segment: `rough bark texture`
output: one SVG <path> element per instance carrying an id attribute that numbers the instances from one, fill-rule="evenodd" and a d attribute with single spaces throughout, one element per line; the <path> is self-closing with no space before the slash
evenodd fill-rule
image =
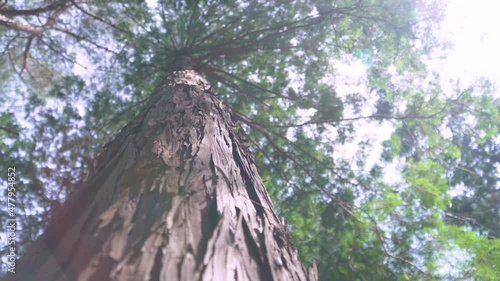
<path id="1" fill-rule="evenodd" d="M 13 277 L 18 280 L 96 281 L 101 280 L 151 280 L 176 281 L 211 280 L 215 281 L 232 280 L 316 280 L 315 270 L 306 271 L 298 259 L 296 250 L 290 243 L 285 229 L 273 211 L 273 206 L 254 165 L 252 155 L 241 145 L 227 109 L 211 91 L 208 82 L 193 70 L 176 71 L 166 79 L 152 99 L 144 114 L 123 129 L 113 141 L 106 145 L 96 162 L 96 168 L 87 181 L 66 203 L 61 214 L 50 223 L 45 234 L 35 243 Z"/>

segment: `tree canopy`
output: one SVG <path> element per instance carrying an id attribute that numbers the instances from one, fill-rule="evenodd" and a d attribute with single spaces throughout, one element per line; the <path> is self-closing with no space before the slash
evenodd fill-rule
<path id="1" fill-rule="evenodd" d="M 240 131 L 246 136 L 263 180 L 287 226 L 304 263 L 317 263 L 320 280 L 498 280 L 500 273 L 500 137 L 500 102 L 494 85 L 483 79 L 472 85 L 462 85 L 459 80 L 449 90 L 440 83 L 440 74 L 430 70 L 425 62 L 446 54 L 449 44 L 436 36 L 445 8 L 441 1 L 395 0 L 226 1 L 222 0 L 92 1 L 62 0 L 36 1 L 5 1 L 0 7 L 0 100 L 2 104 L 0 120 L 0 161 L 19 170 L 18 194 L 19 240 L 25 245 L 36 238 L 66 196 L 84 180 L 101 145 L 108 141 L 139 112 L 162 78 L 172 69 L 175 59 L 183 55 L 192 56 L 194 68 L 205 75 L 241 126 Z M 9 215 L 3 208 L 0 215 L 5 218 Z"/>

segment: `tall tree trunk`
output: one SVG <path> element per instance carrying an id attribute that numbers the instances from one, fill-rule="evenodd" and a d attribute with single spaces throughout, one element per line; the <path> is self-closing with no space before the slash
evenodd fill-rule
<path id="1" fill-rule="evenodd" d="M 106 280 L 157 280 L 173 281 L 216 280 L 316 280 L 316 272 L 312 268 L 308 273 L 298 259 L 297 252 L 291 244 L 285 228 L 274 213 L 272 204 L 254 164 L 252 155 L 239 141 L 228 110 L 212 92 L 205 78 L 193 70 L 178 70 L 168 76 L 153 97 L 142 115 L 124 128 L 113 141 L 106 145 L 97 160 L 95 170 L 84 185 L 70 197 L 59 215 L 52 220 L 43 236 L 35 242 L 15 274 L 9 274 L 12 279 L 21 280 L 95 281 Z"/>

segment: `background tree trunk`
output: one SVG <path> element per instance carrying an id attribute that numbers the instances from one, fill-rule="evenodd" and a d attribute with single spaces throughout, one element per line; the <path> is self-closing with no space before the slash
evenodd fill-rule
<path id="1" fill-rule="evenodd" d="M 84 185 L 72 195 L 59 214 L 52 220 L 43 236 L 34 243 L 15 274 L 8 274 L 12 280 L 76 280 L 80 281 L 101 280 L 189 280 L 316 280 L 315 268 L 307 272 L 299 260 L 295 248 L 291 245 L 285 228 L 274 213 L 272 204 L 254 164 L 252 155 L 240 142 L 230 117 L 229 111 L 211 91 L 206 79 L 193 70 L 180 70 L 172 73 L 159 88 L 142 115 L 124 128 L 113 141 L 106 145 L 96 161 L 95 170 Z"/>

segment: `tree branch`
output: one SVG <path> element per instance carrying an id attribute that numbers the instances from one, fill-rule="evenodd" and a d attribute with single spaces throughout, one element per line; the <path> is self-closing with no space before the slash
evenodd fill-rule
<path id="1" fill-rule="evenodd" d="M 2 9 L 8 4 L 8 0 L 4 0 L 6 1 L 4 2 L 0 5 L 0 13 Z"/>
<path id="2" fill-rule="evenodd" d="M 117 52 L 99 44 L 98 44 L 91 40 L 79 35 L 72 32 L 68 30 L 60 28 L 54 28 L 54 30 L 64 33 L 70 36 L 75 38 L 75 39 L 84 41 L 89 43 L 100 49 L 104 50 L 115 55 L 119 56 L 121 54 Z"/>
<path id="3" fill-rule="evenodd" d="M 0 126 L 0 130 L 2 130 L 17 137 L 19 136 L 19 132 L 16 131 L 12 129 L 2 126 Z"/>
<path id="4" fill-rule="evenodd" d="M 64 8 L 59 10 L 57 10 L 47 18 L 47 20 L 45 24 L 38 26 L 27 24 L 22 23 L 12 20 L 14 19 L 9 18 L 2 14 L 0 14 L 0 24 L 12 29 L 22 32 L 26 32 L 35 35 L 39 35 L 45 31 L 51 29 L 54 25 L 58 16 L 64 12 Z"/>
<path id="5" fill-rule="evenodd" d="M 26 43 L 26 45 L 23 54 L 23 60 L 22 67 L 20 71 L 20 73 L 21 75 L 26 68 L 27 70 L 27 63 L 28 59 L 29 51 L 31 47 L 32 42 L 35 36 L 33 35 L 31 35 L 28 39 Z"/>
<path id="6" fill-rule="evenodd" d="M 80 4 L 74 1 L 75 0 L 70 0 L 73 5 L 79 10 L 86 15 L 109 26 L 126 34 L 134 36 L 135 35 L 131 32 L 127 30 L 121 28 L 112 23 L 105 20 L 85 10 L 77 4 Z"/>
<path id="7" fill-rule="evenodd" d="M 18 31 L 17 34 L 10 39 L 7 43 L 4 49 L 0 55 L 0 57 L 4 55 L 5 55 L 5 54 L 9 49 L 9 48 L 12 43 L 13 42 L 18 38 L 20 37 L 20 33 Z"/>
<path id="8" fill-rule="evenodd" d="M 374 222 L 374 224 L 373 228 L 375 228 L 375 230 L 382 245 L 383 249 L 383 250 L 386 254 L 387 255 L 392 258 L 398 260 L 407 264 L 410 265 L 415 268 L 420 272 L 425 275 L 429 275 L 429 273 L 428 273 L 419 267 L 411 261 L 397 255 L 396 255 L 389 251 L 387 247 L 387 245 L 378 225 Z"/>
<path id="9" fill-rule="evenodd" d="M 39 14 L 59 9 L 64 7 L 65 8 L 69 6 L 68 3 L 70 3 L 66 0 L 55 2 L 41 8 L 23 10 L 13 9 L 2 9 L 8 2 L 8 0 L 6 0 L 0 7 L 0 14 L 8 16 L 20 16 L 39 15 Z"/>

